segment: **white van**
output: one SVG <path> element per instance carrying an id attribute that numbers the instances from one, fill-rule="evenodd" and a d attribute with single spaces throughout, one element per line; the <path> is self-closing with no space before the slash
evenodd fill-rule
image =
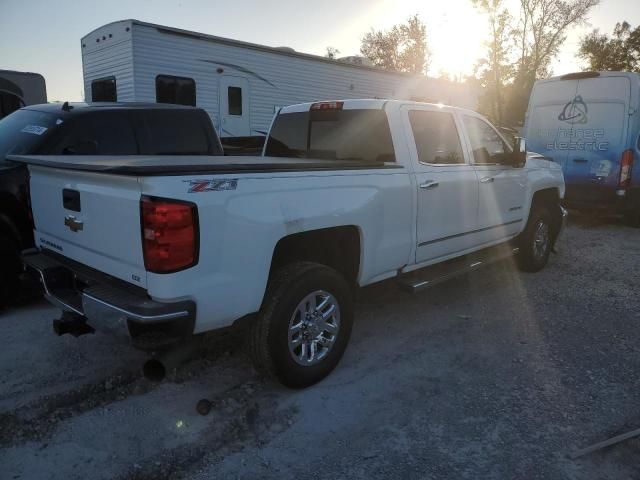
<path id="1" fill-rule="evenodd" d="M 605 208 L 626 214 L 631 221 L 640 226 L 640 166 L 633 167 L 640 157 L 640 74 L 625 72 L 580 72 L 538 81 L 534 86 L 530 99 L 525 124 L 525 134 L 528 149 L 542 154 L 562 165 L 566 184 L 565 202 L 568 206 L 576 208 Z"/>

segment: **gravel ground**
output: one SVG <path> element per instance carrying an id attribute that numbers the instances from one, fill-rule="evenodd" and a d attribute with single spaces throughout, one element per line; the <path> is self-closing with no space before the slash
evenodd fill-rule
<path id="1" fill-rule="evenodd" d="M 155 386 L 138 376 L 144 356 L 103 333 L 81 337 L 54 337 L 49 326 L 57 311 L 43 302 L 0 313 L 3 329 L 0 363 L 0 477 L 10 479 L 134 479 L 291 478 L 458 478 L 595 479 L 640 478 L 640 440 L 635 440 L 571 461 L 567 453 L 640 426 L 638 375 L 640 364 L 640 295 L 640 232 L 617 223 L 573 215 L 560 247 L 545 270 L 537 274 L 520 274 L 510 260 L 413 296 L 398 291 L 391 281 L 361 291 L 351 345 L 337 370 L 321 383 L 304 391 L 290 391 L 256 376 L 235 337 L 214 338 L 210 354 L 189 362 L 164 383 Z M 194 407 L 200 398 L 209 398 L 214 406 L 209 416 L 199 416 Z"/>

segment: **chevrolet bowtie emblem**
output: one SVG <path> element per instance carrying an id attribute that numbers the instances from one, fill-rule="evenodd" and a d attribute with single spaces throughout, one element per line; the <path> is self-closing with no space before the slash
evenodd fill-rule
<path id="1" fill-rule="evenodd" d="M 64 220 L 64 224 L 73 232 L 77 232 L 78 231 L 83 230 L 83 221 L 79 220 L 77 220 L 75 216 L 71 215 L 67 215 Z"/>

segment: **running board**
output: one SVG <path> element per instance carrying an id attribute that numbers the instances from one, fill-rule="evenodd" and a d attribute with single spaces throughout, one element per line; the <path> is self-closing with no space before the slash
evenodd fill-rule
<path id="1" fill-rule="evenodd" d="M 411 293 L 415 293 L 421 290 L 476 270 L 482 267 L 513 256 L 519 252 L 519 248 L 510 246 L 502 246 L 502 245 L 467 255 L 431 266 L 403 275 L 398 281 L 400 288 Z"/>

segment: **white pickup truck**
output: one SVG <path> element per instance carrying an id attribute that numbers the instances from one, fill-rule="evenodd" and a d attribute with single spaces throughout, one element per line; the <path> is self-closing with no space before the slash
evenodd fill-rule
<path id="1" fill-rule="evenodd" d="M 283 108 L 274 119 L 262 157 L 137 157 L 31 156 L 10 158 L 29 165 L 31 201 L 37 249 L 24 253 L 25 265 L 39 274 L 49 300 L 66 312 L 59 323 L 82 324 L 122 328 L 138 347 L 156 351 L 179 345 L 199 333 L 239 324 L 246 327 L 249 350 L 257 367 L 291 387 L 309 386 L 323 378 L 336 366 L 348 343 L 354 315 L 353 294 L 356 288 L 395 277 L 407 289 L 416 290 L 513 254 L 523 271 L 537 271 L 545 266 L 567 215 L 559 204 L 565 192 L 561 167 L 541 156 L 526 154 L 519 139 L 513 149 L 489 122 L 477 113 L 447 106 L 386 100 L 350 100 L 301 104 Z"/>

